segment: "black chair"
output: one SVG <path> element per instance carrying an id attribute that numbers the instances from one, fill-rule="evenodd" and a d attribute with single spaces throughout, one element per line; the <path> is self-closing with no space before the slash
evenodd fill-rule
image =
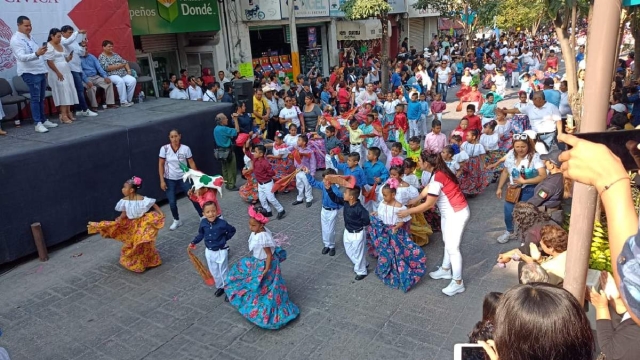
<path id="1" fill-rule="evenodd" d="M 27 107 L 27 98 L 23 96 L 17 95 L 13 95 L 13 91 L 8 81 L 4 78 L 0 78 L 0 100 L 2 103 L 2 105 L 16 105 L 18 109 L 18 118 L 21 122 L 23 120 L 21 108 L 21 103 L 24 103 Z"/>
<path id="2" fill-rule="evenodd" d="M 153 80 L 152 76 L 147 75 L 143 75 L 142 72 L 141 68 L 137 62 L 129 62 L 129 67 L 136 72 L 137 76 L 136 80 L 138 84 L 151 83 L 151 84 L 154 89 L 156 99 L 157 97 L 158 99 L 158 90 L 156 89 L 156 85 Z"/>
<path id="3" fill-rule="evenodd" d="M 31 100 L 31 96 L 30 91 L 28 85 L 24 81 L 21 76 L 15 76 L 12 78 L 12 82 L 17 94 L 24 97 L 29 101 Z M 50 110 L 52 108 L 52 91 L 46 89 L 45 94 L 45 99 Z"/>

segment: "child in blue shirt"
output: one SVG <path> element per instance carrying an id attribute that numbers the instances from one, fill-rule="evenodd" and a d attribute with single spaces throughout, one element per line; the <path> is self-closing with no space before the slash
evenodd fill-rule
<path id="1" fill-rule="evenodd" d="M 309 174 L 307 169 L 304 170 L 311 187 L 322 190 L 322 203 L 321 218 L 322 238 L 324 246 L 321 253 L 324 255 L 328 253 L 330 257 L 335 255 L 335 228 L 337 215 L 342 206 L 332 201 L 328 194 L 325 184 L 324 178 L 328 175 L 337 175 L 337 173 L 334 169 L 328 168 L 323 173 L 323 182 L 318 181 Z M 338 197 L 343 197 L 338 185 L 332 184 L 334 185 L 330 185 L 332 191 Z"/>
<path id="2" fill-rule="evenodd" d="M 412 90 L 411 95 L 405 91 L 405 97 L 407 101 L 407 117 L 409 125 L 409 137 L 420 136 L 420 128 L 419 121 L 421 117 L 422 112 L 420 103 L 418 97 L 418 92 Z"/>
<path id="3" fill-rule="evenodd" d="M 429 115 L 430 113 L 430 104 L 428 100 L 427 102 L 426 95 L 422 92 L 419 96 L 419 101 L 421 109 L 420 123 L 419 128 L 425 130 L 426 130 L 425 126 Z"/>
<path id="4" fill-rule="evenodd" d="M 364 173 L 366 177 L 366 183 L 364 187 L 365 191 L 370 191 L 374 184 L 381 186 L 384 184 L 389 177 L 389 172 L 383 163 L 378 160 L 381 153 L 380 147 L 372 147 L 368 149 L 367 160 L 364 165 Z M 375 211 L 378 207 L 380 200 L 379 196 L 380 192 L 376 190 L 376 196 L 374 201 L 365 202 L 364 205 L 368 211 Z"/>
<path id="5" fill-rule="evenodd" d="M 338 162 L 335 156 L 332 159 L 332 163 L 335 168 L 340 171 L 346 176 L 354 176 L 356 181 L 356 185 L 362 189 L 367 184 L 367 180 L 364 172 L 362 168 L 358 165 L 360 160 L 360 154 L 356 152 L 353 152 L 348 155 L 346 164 Z M 361 201 L 363 201 L 362 194 L 361 197 Z"/>
<path id="6" fill-rule="evenodd" d="M 218 216 L 218 212 L 216 205 L 213 201 L 208 201 L 203 205 L 202 209 L 204 217 L 200 223 L 198 233 L 190 244 L 190 248 L 195 249 L 198 243 L 204 240 L 206 248 L 205 255 L 209 269 L 214 279 L 217 290 L 214 295 L 219 298 L 224 292 L 225 280 L 228 270 L 228 250 L 227 241 L 235 235 L 236 229 Z M 228 301 L 226 295 L 224 301 Z"/>

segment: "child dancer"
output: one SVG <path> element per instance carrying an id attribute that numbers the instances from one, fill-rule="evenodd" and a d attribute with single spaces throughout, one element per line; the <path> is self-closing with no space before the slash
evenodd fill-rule
<path id="1" fill-rule="evenodd" d="M 495 130 L 497 123 L 495 120 L 491 120 L 491 121 L 484 125 L 484 131 L 480 138 L 480 144 L 483 146 L 486 153 L 485 160 L 484 164 L 486 169 L 491 164 L 498 162 L 504 155 L 499 150 L 499 145 L 498 147 L 500 136 Z M 489 174 L 491 178 L 491 183 L 495 183 L 500 175 L 500 171 L 494 171 L 493 174 Z"/>
<path id="2" fill-rule="evenodd" d="M 414 90 L 409 94 L 405 94 L 405 97 L 408 101 L 407 106 L 407 115 L 409 127 L 409 137 L 420 136 L 420 127 L 421 108 L 418 96 L 418 92 Z"/>
<path id="3" fill-rule="evenodd" d="M 394 127 L 396 130 L 396 141 L 402 142 L 400 141 L 404 138 L 406 142 L 406 139 L 404 136 L 409 130 L 408 120 L 406 115 L 404 112 L 404 105 L 400 103 L 396 105 L 395 110 L 396 111 L 393 122 L 394 122 Z M 403 134 L 402 138 L 401 138 L 400 134 Z"/>
<path id="4" fill-rule="evenodd" d="M 289 128 L 289 134 L 285 135 L 283 139 L 284 143 L 289 147 L 294 147 L 297 145 L 297 141 L 299 136 L 301 136 L 297 134 L 297 128 L 295 124 L 290 124 L 288 130 Z"/>
<path id="5" fill-rule="evenodd" d="M 215 293 L 215 297 L 220 297 L 224 292 L 225 283 L 228 269 L 228 247 L 226 243 L 235 235 L 237 229 L 218 216 L 216 204 L 212 201 L 208 201 L 202 207 L 204 216 L 199 225 L 198 233 L 190 244 L 190 248 L 195 249 L 197 244 L 204 239 L 206 248 L 205 255 L 209 269 L 215 281 L 217 289 Z M 226 297 L 224 301 L 229 301 Z"/>
<path id="6" fill-rule="evenodd" d="M 463 141 L 459 135 L 453 135 L 450 140 L 450 143 L 454 152 L 453 158 L 462 168 L 469 159 L 469 157 L 465 150 L 461 148 Z"/>
<path id="7" fill-rule="evenodd" d="M 378 141 L 376 145 L 382 152 L 385 156 L 386 161 L 385 162 L 385 166 L 387 169 L 391 167 L 391 163 L 394 161 L 398 161 L 402 162 L 404 159 L 402 156 L 402 144 L 398 142 L 391 143 L 391 149 L 388 148 L 386 143 L 382 137 L 378 137 Z"/>
<path id="8" fill-rule="evenodd" d="M 366 183 L 364 187 L 365 191 L 371 191 L 371 188 L 375 185 L 380 186 L 385 183 L 389 176 L 389 173 L 386 167 L 378 160 L 380 155 L 380 149 L 376 147 L 371 147 L 367 153 L 367 160 L 364 165 L 363 169 L 366 177 Z M 377 208 L 380 200 L 376 195 L 376 199 L 372 202 L 366 202 L 366 199 L 364 205 L 367 210 L 372 211 Z"/>
<path id="9" fill-rule="evenodd" d="M 436 94 L 434 100 L 431 105 L 431 112 L 435 115 L 436 119 L 441 121 L 443 113 L 446 109 L 446 104 L 442 99 L 442 95 L 440 94 Z"/>
<path id="10" fill-rule="evenodd" d="M 295 165 L 289 147 L 284 141 L 284 134 L 280 131 L 276 131 L 274 138 L 274 142 L 272 146 L 272 155 L 266 155 L 275 173 L 274 181 L 277 181 L 289 175 L 295 171 Z M 294 178 L 283 191 L 285 194 L 290 192 L 290 190 L 296 188 L 296 183 Z M 297 143 L 297 136 L 296 138 L 296 145 Z"/>
<path id="11" fill-rule="evenodd" d="M 482 106 L 482 108 L 477 113 L 482 116 L 482 126 L 495 118 L 495 111 L 498 105 L 494 102 L 495 98 L 494 93 L 488 93 L 486 96 L 486 102 Z"/>
<path id="12" fill-rule="evenodd" d="M 420 153 L 422 152 L 421 145 L 421 139 L 417 137 L 410 138 L 408 144 L 401 136 L 401 141 L 403 148 L 407 154 L 407 158 L 411 159 L 417 163 L 420 157 Z M 422 169 L 416 169 L 416 176 L 420 178 L 422 175 Z"/>
<path id="13" fill-rule="evenodd" d="M 393 124 L 394 120 L 394 117 L 396 113 L 395 109 L 398 104 L 399 103 L 397 99 L 393 100 L 393 93 L 389 92 L 386 96 L 386 100 L 383 104 L 384 114 L 384 119 L 383 126 L 387 124 Z M 394 141 L 396 139 L 395 132 L 391 130 L 390 135 L 390 141 Z"/>
<path id="14" fill-rule="evenodd" d="M 327 175 L 335 175 L 338 173 L 333 169 L 326 169 L 323 174 L 323 182 L 319 182 L 308 173 L 308 169 L 305 169 L 306 176 L 311 186 L 322 191 L 322 205 L 321 216 L 322 238 L 324 246 L 321 253 L 324 255 L 328 253 L 331 256 L 335 256 L 335 227 L 337 215 L 342 206 L 331 200 L 325 187 L 327 182 L 324 179 Z M 342 197 L 343 195 L 340 191 L 338 186 L 334 184 L 335 185 L 330 185 L 333 191 L 338 197 Z"/>
<path id="15" fill-rule="evenodd" d="M 496 91 L 500 96 L 504 97 L 505 95 L 505 90 L 507 83 L 507 82 L 506 78 L 504 74 L 504 70 L 500 69 L 498 69 L 496 75 L 495 74 L 492 78 L 492 82 L 493 81 L 496 87 Z"/>
<path id="16" fill-rule="evenodd" d="M 323 137 L 325 141 L 325 148 L 326 152 L 325 159 L 325 165 L 327 169 L 334 169 L 331 160 L 332 154 L 336 154 L 333 152 L 342 153 L 343 151 L 343 145 L 341 141 L 336 137 L 336 130 L 334 126 L 330 125 L 324 129 L 324 133 L 318 133 Z"/>
<path id="17" fill-rule="evenodd" d="M 405 159 L 404 161 L 398 164 L 393 165 L 402 168 L 402 181 L 406 182 L 417 189 L 421 188 L 420 179 L 416 176 L 415 171 L 418 165 L 411 159 Z M 391 170 L 390 175 L 391 177 Z"/>
<path id="18" fill-rule="evenodd" d="M 325 182 L 325 188 L 330 198 L 334 203 L 344 206 L 343 214 L 344 218 L 345 228 L 343 235 L 343 241 L 346 253 L 354 265 L 354 271 L 356 274 L 355 281 L 363 280 L 367 275 L 367 262 L 365 256 L 365 229 L 370 223 L 370 215 L 358 199 L 361 193 L 361 188 L 357 185 L 351 189 L 347 188 L 343 193 L 343 199 L 336 195 L 328 182 Z"/>
<path id="19" fill-rule="evenodd" d="M 469 120 L 465 118 L 462 118 L 458 126 L 452 131 L 452 135 L 451 136 L 452 138 L 455 134 L 456 135 L 460 136 L 463 142 L 467 140 L 468 133 L 473 129 L 469 129 Z M 476 130 L 479 134 L 479 131 L 475 129 L 472 130 Z"/>
<path id="20" fill-rule="evenodd" d="M 442 151 L 441 155 L 447 166 L 458 179 L 462 175 L 462 171 L 459 163 L 454 158 L 455 153 L 454 149 L 452 145 L 447 145 Z"/>
<path id="21" fill-rule="evenodd" d="M 420 126 L 420 132 L 426 134 L 427 132 L 426 124 L 430 114 L 430 105 L 428 101 L 426 100 L 426 96 L 424 93 L 420 93 L 419 97 L 419 101 L 421 109 Z"/>
<path id="22" fill-rule="evenodd" d="M 479 109 L 483 105 L 484 99 L 482 93 L 478 89 L 477 84 L 471 84 L 471 91 L 466 94 L 460 98 L 460 102 L 458 106 L 459 111 L 463 110 L 462 109 L 462 103 L 467 102 L 471 103 L 469 104 L 474 106 L 474 110 Z"/>
<path id="23" fill-rule="evenodd" d="M 469 160 L 465 164 L 463 168 L 463 173 L 460 179 L 460 188 L 465 195 L 470 196 L 474 196 L 480 194 L 489 184 L 487 174 L 484 167 L 485 150 L 483 146 L 478 143 L 478 139 L 479 133 L 475 130 L 470 130 L 467 136 L 467 141 L 462 144 L 461 147 L 469 156 Z"/>
<path id="24" fill-rule="evenodd" d="M 510 67 L 512 71 L 511 76 L 511 88 L 514 88 L 514 86 L 519 86 L 520 74 L 522 70 L 521 64 L 516 60 L 518 59 L 513 59 Z"/>
<path id="25" fill-rule="evenodd" d="M 405 206 L 413 199 L 417 198 L 419 195 L 418 189 L 409 183 L 402 179 L 400 175 L 408 170 L 403 166 L 395 166 L 390 169 L 390 179 L 396 179 L 398 182 L 395 198 L 400 203 Z M 429 236 L 433 234 L 433 232 L 422 213 L 420 213 L 411 215 L 411 224 L 405 228 L 411 235 L 412 240 L 419 246 L 423 246 L 429 243 Z M 414 168 L 415 164 L 412 160 L 408 159 L 406 164 L 411 164 Z"/>
<path id="26" fill-rule="evenodd" d="M 379 205 L 376 212 L 371 215 L 371 225 L 367 227 L 367 232 L 378 257 L 375 273 L 387 286 L 407 292 L 426 274 L 426 257 L 421 248 L 412 241 L 404 225 L 411 220 L 410 216 L 402 218 L 398 216 L 398 212 L 407 208 L 395 199 L 399 184 L 398 180 L 394 178 L 388 180 L 382 189 L 383 200 Z"/>
<path id="27" fill-rule="evenodd" d="M 466 115 L 461 119 L 465 119 L 468 120 L 468 124 L 467 128 L 468 130 L 473 129 L 480 131 L 482 130 L 482 122 L 480 117 L 479 116 L 475 114 L 476 108 L 474 104 L 467 104 Z"/>
<path id="28" fill-rule="evenodd" d="M 334 167 L 340 171 L 346 176 L 354 176 L 356 181 L 356 185 L 362 189 L 367 183 L 367 179 L 363 169 L 358 165 L 360 160 L 360 154 L 353 152 L 347 156 L 347 160 L 346 164 L 340 163 L 336 160 L 336 157 L 332 158 L 332 163 Z M 360 201 L 364 201 L 364 197 L 360 197 Z"/>
<path id="29" fill-rule="evenodd" d="M 436 154 L 441 152 L 443 148 L 447 145 L 447 138 L 445 134 L 441 133 L 441 121 L 437 120 L 432 120 L 431 127 L 432 131 L 425 136 L 424 150 L 429 152 L 431 154 Z"/>
<path id="30" fill-rule="evenodd" d="M 306 136 L 299 136 L 295 150 L 299 155 L 299 161 L 294 154 L 294 162 L 297 169 L 307 168 L 312 176 L 315 174 L 316 166 L 316 160 L 313 155 L 312 150 L 307 147 L 308 139 Z M 296 175 L 296 185 L 298 192 L 296 200 L 292 205 L 302 204 L 304 199 L 306 202 L 306 208 L 310 207 L 312 204 L 313 197 L 311 185 L 310 185 L 304 172 L 300 171 Z"/>
<path id="31" fill-rule="evenodd" d="M 359 126 L 359 122 L 355 119 L 351 119 L 349 122 L 349 128 L 348 126 L 350 146 L 349 150 L 351 154 L 355 152 L 359 154 L 361 159 L 360 166 L 362 166 L 364 161 L 364 147 L 362 143 L 364 142 L 363 134 L 363 130 Z"/>
<path id="32" fill-rule="evenodd" d="M 277 218 L 279 220 L 285 216 L 285 211 L 283 207 L 276 198 L 272 190 L 274 184 L 273 179 L 276 175 L 269 161 L 265 158 L 266 148 L 262 145 L 256 145 L 252 154 L 245 146 L 245 156 L 249 157 L 253 164 L 255 178 L 258 184 L 258 197 L 263 209 L 265 209 L 267 213 L 267 217 L 271 217 L 272 215 L 271 209 L 269 203 L 273 205 L 278 213 Z M 306 138 L 303 135 L 299 140 L 304 138 Z"/>
<path id="33" fill-rule="evenodd" d="M 241 259 L 231 267 L 227 277 L 225 291 L 230 303 L 249 321 L 258 326 L 265 329 L 278 329 L 284 326 L 299 315 L 299 308 L 289 300 L 287 288 L 280 269 L 280 264 L 286 260 L 286 251 L 280 247 L 274 239 L 270 230 L 265 227 L 269 220 L 265 215 L 266 211 L 259 206 L 249 207 L 249 226 L 251 233 L 248 243 L 249 250 L 252 254 Z"/>
<path id="34" fill-rule="evenodd" d="M 134 272 L 143 272 L 147 269 L 161 265 L 161 259 L 155 247 L 155 243 L 158 232 L 164 225 L 165 218 L 162 212 L 153 199 L 137 194 L 142 185 L 142 179 L 135 176 L 125 182 L 122 189 L 123 198 L 117 204 L 115 209 L 122 213 L 113 221 L 88 222 L 88 234 L 100 233 L 101 237 L 114 239 L 123 242 L 120 258 L 120 264 L 127 269 Z M 153 212 L 148 211 L 153 208 Z"/>
<path id="35" fill-rule="evenodd" d="M 243 158 L 245 164 L 242 170 L 242 174 L 246 179 L 246 183 L 239 188 L 239 194 L 242 199 L 247 202 L 253 204 L 257 203 L 258 199 L 258 183 L 255 177 L 253 164 L 250 158 L 245 154 Z M 250 144 L 249 140 L 244 146 L 244 150 L 247 151 Z"/>

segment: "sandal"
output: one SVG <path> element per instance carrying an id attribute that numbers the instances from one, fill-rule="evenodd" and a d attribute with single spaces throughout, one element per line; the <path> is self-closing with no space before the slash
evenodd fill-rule
<path id="1" fill-rule="evenodd" d="M 70 124 L 74 122 L 66 116 L 62 115 L 59 118 L 61 122 L 65 124 Z"/>

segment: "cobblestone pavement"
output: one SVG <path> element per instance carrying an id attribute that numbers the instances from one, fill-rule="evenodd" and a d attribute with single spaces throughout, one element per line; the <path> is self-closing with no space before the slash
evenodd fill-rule
<path id="1" fill-rule="evenodd" d="M 185 249 L 197 230 L 198 218 L 192 206 L 184 198 L 178 201 L 185 225 L 175 231 L 162 230 L 156 243 L 164 264 L 141 274 L 131 273 L 118 265 L 120 242 L 92 236 L 52 252 L 48 262 L 29 261 L 0 276 L 0 346 L 7 348 L 14 360 L 29 359 L 288 359 L 452 359 L 453 344 L 467 341 L 466 336 L 481 316 L 482 299 L 488 291 L 502 291 L 517 282 L 513 267 L 502 269 L 494 267 L 497 254 L 514 246 L 497 244 L 495 239 L 504 229 L 501 200 L 496 199 L 494 183 L 481 195 L 470 200 L 471 218 L 461 244 L 466 292 L 450 298 L 441 293 L 447 280 L 433 280 L 426 276 L 407 294 L 388 288 L 373 273 L 364 280 L 357 282 L 342 244 L 342 213 L 337 227 L 338 237 L 335 257 L 321 254 L 322 245 L 319 219 L 321 194 L 314 189 L 314 205 L 310 208 L 290 205 L 295 199 L 294 193 L 277 196 L 287 211 L 286 219 L 272 221 L 268 226 L 275 233 L 289 235 L 288 258 L 281 266 L 291 299 L 300 309 L 300 317 L 279 331 L 267 331 L 253 326 L 221 298 L 214 298 L 212 289 L 205 286 L 188 259 Z M 248 229 L 246 207 L 237 194 L 225 192 L 221 200 L 225 218 L 239 230 L 231 241 L 230 264 L 247 254 Z M 443 250 L 441 234 L 437 232 L 425 248 L 428 268 L 433 268 L 441 262 Z M 454 113 L 456 103 L 449 103 L 443 129 L 448 133 L 457 125 L 460 114 Z M 198 254 L 203 258 L 203 246 L 199 245 Z M 114 205 L 118 197 L 118 189 L 114 189 Z M 162 211 L 170 214 L 167 204 Z M 454 87 L 448 96 L 453 99 Z"/>

